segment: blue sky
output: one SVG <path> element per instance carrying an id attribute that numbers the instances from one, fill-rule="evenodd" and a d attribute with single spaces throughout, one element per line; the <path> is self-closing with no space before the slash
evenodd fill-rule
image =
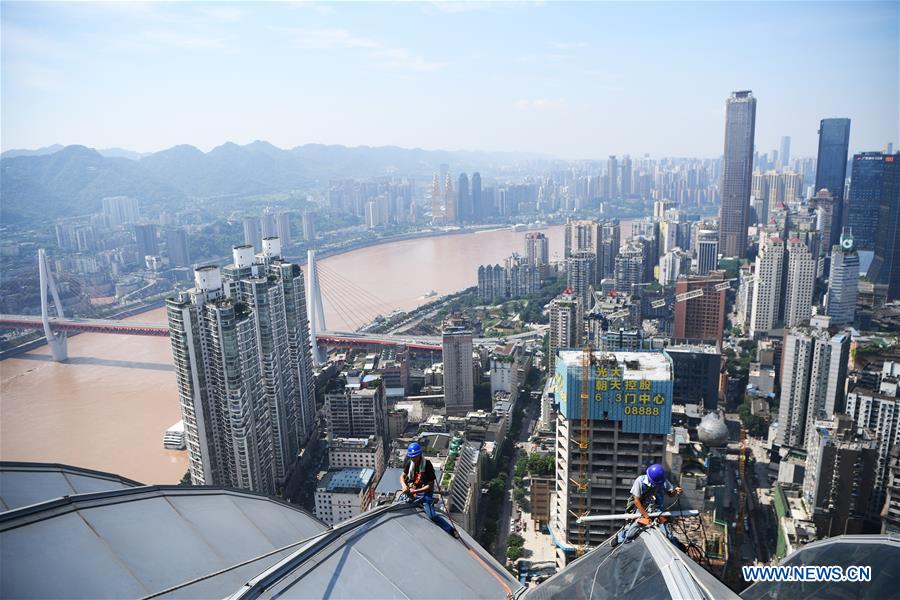
<path id="1" fill-rule="evenodd" d="M 2 2 L 2 80 L 2 149 L 73 143 L 151 151 L 186 142 L 207 150 L 226 141 L 245 143 L 262 138 L 284 148 L 309 143 L 537 152 L 564 158 L 602 158 L 611 153 L 659 156 L 717 156 L 722 152 L 724 101 L 733 89 L 752 89 L 758 100 L 756 141 L 760 152 L 777 148 L 781 135 L 792 135 L 793 155 L 814 155 L 819 118 L 851 117 L 851 150 L 879 149 L 898 138 L 899 2 L 799 2 L 397 3 L 68 3 Z"/>

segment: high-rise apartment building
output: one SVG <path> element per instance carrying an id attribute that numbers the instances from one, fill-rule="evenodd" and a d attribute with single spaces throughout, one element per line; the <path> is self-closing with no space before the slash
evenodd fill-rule
<path id="1" fill-rule="evenodd" d="M 441 201 L 442 197 L 441 184 L 439 180 L 438 175 L 434 175 L 432 183 L 431 194 L 431 208 L 432 224 L 443 222 L 443 213 Z"/>
<path id="2" fill-rule="evenodd" d="M 630 242 L 621 249 L 615 259 L 614 265 L 614 272 L 615 290 L 625 292 L 633 292 L 640 284 L 644 283 L 645 268 L 644 261 L 644 248 L 642 244 L 634 242 Z"/>
<path id="3" fill-rule="evenodd" d="M 474 409 L 473 338 L 473 334 L 465 320 L 450 318 L 443 324 L 442 333 L 444 397 L 447 415 L 452 416 L 464 415 Z"/>
<path id="4" fill-rule="evenodd" d="M 859 256 L 855 246 L 855 240 L 850 228 L 845 228 L 841 236 L 839 244 L 834 245 L 831 254 L 831 264 L 826 303 L 826 313 L 831 319 L 832 324 L 839 325 L 852 324 L 854 320 L 859 286 Z"/>
<path id="5" fill-rule="evenodd" d="M 598 284 L 603 279 L 613 277 L 615 270 L 615 259 L 619 252 L 620 244 L 620 225 L 617 219 L 600 222 L 599 230 L 600 242 L 599 240 L 597 259 L 597 280 Z"/>
<path id="6" fill-rule="evenodd" d="M 673 338 L 682 340 L 715 341 L 720 345 L 723 340 L 726 293 L 726 289 L 716 290 L 716 287 L 725 282 L 725 271 L 714 271 L 704 275 L 688 275 L 679 277 L 675 284 L 676 299 L 674 311 L 674 325 Z M 686 294 L 702 289 L 702 295 L 682 300 L 682 294 Z"/>
<path id="7" fill-rule="evenodd" d="M 580 298 L 585 309 L 588 311 L 593 304 L 592 297 L 592 291 L 596 283 L 595 279 L 596 273 L 596 257 L 595 253 L 588 251 L 578 251 L 571 254 L 566 262 L 567 274 L 567 286 Z"/>
<path id="8" fill-rule="evenodd" d="M 726 117 L 724 155 L 722 165 L 721 203 L 719 224 L 720 250 L 725 257 L 744 257 L 747 247 L 747 234 L 751 185 L 755 127 L 756 100 L 750 91 L 735 91 L 726 102 Z"/>
<path id="9" fill-rule="evenodd" d="M 900 373 L 900 363 L 888 361 L 884 363 L 878 389 L 873 389 L 860 386 L 855 388 L 847 395 L 846 412 L 854 421 L 857 428 L 870 430 L 875 437 L 878 456 L 874 485 L 874 495 L 866 511 L 871 520 L 877 518 L 883 507 L 889 491 L 890 479 L 891 449 L 900 443 L 900 395 L 898 395 L 898 381 L 896 373 Z"/>
<path id="10" fill-rule="evenodd" d="M 632 160 L 629 154 L 623 157 L 621 168 L 621 182 L 620 186 L 621 196 L 626 198 L 630 196 L 632 192 Z"/>
<path id="11" fill-rule="evenodd" d="M 718 250 L 719 246 L 718 233 L 716 230 L 703 229 L 698 232 L 697 243 L 697 274 L 704 275 L 718 268 Z"/>
<path id="12" fill-rule="evenodd" d="M 537 232 L 530 232 L 525 235 L 525 256 L 528 265 L 539 270 L 542 278 L 547 278 L 549 271 L 549 240 L 543 233 Z"/>
<path id="13" fill-rule="evenodd" d="M 139 259 L 142 261 L 145 256 L 159 254 L 159 248 L 157 238 L 157 232 L 156 225 L 151 223 L 145 223 L 143 224 L 135 224 L 133 227 L 134 235 Z"/>
<path id="14" fill-rule="evenodd" d="M 291 214 L 287 212 L 282 212 L 276 215 L 276 222 L 277 236 L 285 247 L 292 244 Z"/>
<path id="15" fill-rule="evenodd" d="M 884 296 L 887 302 L 900 299 L 900 152 L 885 157 L 878 214 L 878 225 L 875 242 L 874 257 L 866 276 L 876 285 L 876 294 Z"/>
<path id="16" fill-rule="evenodd" d="M 584 331 L 584 306 L 579 296 L 570 289 L 565 289 L 562 294 L 551 301 L 549 307 L 550 330 L 549 335 L 549 349 L 546 361 L 549 372 L 553 370 L 558 350 L 568 348 L 577 348 L 581 347 Z"/>
<path id="17" fill-rule="evenodd" d="M 634 479 L 651 464 L 663 462 L 667 434 L 671 433 L 673 376 L 672 361 L 662 352 L 593 352 L 588 355 L 589 363 L 585 364 L 585 353 L 580 350 L 563 350 L 556 362 L 554 385 L 559 408 L 557 423 L 555 502 L 551 508 L 551 530 L 556 539 L 572 546 L 601 544 L 622 525 L 615 522 L 592 523 L 590 529 L 576 523 L 577 515 L 587 513 L 597 515 L 617 513 L 626 505 Z M 586 427 L 583 428 L 582 413 L 587 408 Z M 582 400 L 582 392 L 586 392 L 586 400 Z"/>
<path id="18" fill-rule="evenodd" d="M 115 196 L 102 198 L 102 211 L 110 226 L 114 227 L 138 221 L 140 215 L 139 210 L 139 204 L 137 199 L 126 196 Z"/>
<path id="19" fill-rule="evenodd" d="M 315 215 L 310 210 L 303 213 L 302 227 L 303 225 L 303 236 L 305 241 L 310 242 L 315 242 L 316 236 Z"/>
<path id="20" fill-rule="evenodd" d="M 385 440 L 387 436 L 387 414 L 384 398 L 384 388 L 379 379 L 358 389 L 350 387 L 325 394 L 329 439 L 338 438 L 366 438 L 374 436 L 381 440 Z"/>
<path id="21" fill-rule="evenodd" d="M 167 311 L 192 481 L 198 485 L 220 485 L 270 493 L 288 476 L 300 449 L 315 432 L 315 406 L 303 279 L 299 266 L 282 260 L 277 237 L 264 240 L 262 256 L 255 257 L 251 245 L 234 248 L 234 263 L 223 269 L 208 265 L 195 270 L 195 287 L 167 300 Z"/>
<path id="22" fill-rule="evenodd" d="M 260 225 L 260 221 L 258 217 L 249 216 L 243 218 L 244 244 L 252 246 L 254 252 L 260 252 L 262 245 L 262 239 Z"/>
<path id="23" fill-rule="evenodd" d="M 781 387 L 777 441 L 780 446 L 806 448 L 816 420 L 831 419 L 835 413 L 843 410 L 845 385 L 849 358 L 850 336 L 846 331 L 832 335 L 828 332 L 829 318 L 820 316 L 812 318 L 810 326 L 795 327 L 790 329 L 785 337 L 782 364 Z"/>
<path id="24" fill-rule="evenodd" d="M 826 257 L 830 258 L 829 252 L 831 247 L 837 240 L 837 238 L 832 238 L 833 225 L 836 217 L 836 201 L 832 194 L 828 190 L 822 189 L 817 192 L 809 202 L 810 206 L 813 207 L 815 216 L 815 227 L 818 231 L 820 235 L 820 239 L 818 257 Z"/>
<path id="25" fill-rule="evenodd" d="M 821 120 L 818 132 L 819 136 L 815 183 L 815 193 L 825 188 L 831 193 L 834 199 L 834 216 L 829 240 L 838 240 L 844 217 L 844 189 L 846 177 L 850 129 L 850 118 L 827 118 Z"/>
<path id="26" fill-rule="evenodd" d="M 599 227 L 598 223 L 588 220 L 571 220 L 566 223 L 565 231 L 564 256 L 566 259 L 573 253 L 583 251 L 598 253 L 598 249 L 600 238 Z"/>
<path id="27" fill-rule="evenodd" d="M 816 272 L 816 259 L 812 255 L 807 245 L 798 238 L 790 238 L 787 247 L 788 262 L 785 295 L 784 323 L 787 328 L 802 324 L 809 319 L 812 313 L 812 302 Z"/>
<path id="28" fill-rule="evenodd" d="M 170 229 L 166 231 L 166 242 L 167 250 L 170 266 L 175 267 L 185 267 L 191 265 L 187 232 L 183 229 L 179 228 L 177 229 Z"/>
<path id="29" fill-rule="evenodd" d="M 276 237 L 278 236 L 276 218 L 271 209 L 266 208 L 263 213 L 260 222 L 261 234 L 263 239 L 267 238 Z"/>
<path id="30" fill-rule="evenodd" d="M 750 337 L 756 337 L 761 334 L 766 334 L 773 330 L 778 322 L 782 293 L 782 284 L 784 249 L 784 242 L 779 237 L 770 237 L 762 240 L 759 253 L 756 258 L 752 299 L 752 307 L 750 321 Z"/>

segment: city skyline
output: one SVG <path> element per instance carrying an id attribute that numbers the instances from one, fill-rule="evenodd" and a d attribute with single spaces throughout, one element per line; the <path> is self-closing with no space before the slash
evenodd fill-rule
<path id="1" fill-rule="evenodd" d="M 850 152 L 877 150 L 897 138 L 897 5 L 893 3 L 840 4 L 770 3 L 583 4 L 576 9 L 563 4 L 413 4 L 400 6 L 291 4 L 30 4 L 6 2 L 3 23 L 4 149 L 77 143 L 100 148 L 117 146 L 147 153 L 187 142 L 206 150 L 230 140 L 241 144 L 264 138 L 283 148 L 312 143 L 530 152 L 565 159 L 602 159 L 610 154 L 717 157 L 722 149 L 723 98 L 736 89 L 752 89 L 759 100 L 757 151 L 778 149 L 782 135 L 791 136 L 792 156 L 814 156 L 821 118 L 846 117 L 853 121 Z M 732 40 L 764 35 L 780 40 L 770 54 L 747 51 Z M 787 70 L 767 59 L 772 53 L 799 61 L 804 77 L 784 77 Z M 833 70 L 841 71 L 845 84 L 822 93 L 809 82 L 830 80 Z M 831 40 L 807 56 L 809 40 L 820 37 Z M 677 48 L 693 29 L 704 34 L 692 39 L 690 50 Z M 57 110 L 60 94 L 66 97 L 67 111 Z M 892 58 L 859 62 L 861 55 Z M 771 27 L 786 28 L 785 35 L 772 35 Z M 247 106 L 265 106 L 267 110 L 247 111 Z"/>

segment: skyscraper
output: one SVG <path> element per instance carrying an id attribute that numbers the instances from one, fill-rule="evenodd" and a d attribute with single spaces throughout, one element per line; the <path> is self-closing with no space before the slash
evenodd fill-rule
<path id="1" fill-rule="evenodd" d="M 615 271 L 615 260 L 620 248 L 620 228 L 618 219 L 614 219 L 601 222 L 599 230 L 600 240 L 597 257 L 597 275 L 596 280 L 598 284 L 605 278 L 614 277 Z"/>
<path id="2" fill-rule="evenodd" d="M 840 243 L 833 246 L 831 254 L 831 267 L 827 293 L 826 314 L 830 317 L 833 324 L 853 324 L 858 294 L 859 276 L 859 256 L 856 250 L 851 228 L 846 228 L 841 236 Z"/>
<path id="3" fill-rule="evenodd" d="M 717 230 L 701 230 L 698 232 L 697 269 L 697 274 L 703 275 L 718 268 L 718 249 L 719 245 L 718 234 Z"/>
<path id="4" fill-rule="evenodd" d="M 593 252 L 585 251 L 573 252 L 566 262 L 567 274 L 567 285 L 581 300 L 585 310 L 589 310 L 593 306 L 593 302 L 591 298 L 593 288 L 596 284 L 595 278 L 596 268 L 596 256 Z"/>
<path id="5" fill-rule="evenodd" d="M 874 257 L 867 273 L 868 278 L 884 291 L 878 295 L 884 295 L 889 302 L 900 298 L 900 153 L 885 157 L 878 213 L 878 226 L 875 240 Z"/>
<path id="6" fill-rule="evenodd" d="M 464 173 L 461 173 L 458 178 L 457 201 L 457 206 L 460 222 L 468 222 L 472 220 L 471 201 L 468 176 Z"/>
<path id="7" fill-rule="evenodd" d="M 814 192 L 824 189 L 829 189 L 834 199 L 834 213 L 830 237 L 830 241 L 839 239 L 844 217 L 844 188 L 846 176 L 850 128 L 850 118 L 828 118 L 820 120 L 818 151 Z"/>
<path id="8" fill-rule="evenodd" d="M 744 257 L 747 247 L 747 234 L 752 173 L 755 126 L 756 100 L 750 91 L 735 91 L 726 102 L 726 118 L 724 155 L 722 165 L 721 205 L 719 221 L 720 251 L 727 257 Z"/>
<path id="9" fill-rule="evenodd" d="M 181 267 L 190 266 L 191 262 L 190 259 L 187 232 L 183 229 L 180 228 L 176 229 L 170 229 L 166 231 L 166 243 L 170 266 L 175 267 Z"/>
<path id="10" fill-rule="evenodd" d="M 302 223 L 304 240 L 308 242 L 313 242 L 316 238 L 315 214 L 310 211 L 305 211 L 303 214 L 303 219 Z"/>
<path id="11" fill-rule="evenodd" d="M 619 191 L 617 182 L 618 174 L 618 163 L 616 155 L 610 155 L 608 159 L 607 169 L 608 177 L 608 183 L 607 198 L 614 199 L 619 197 Z"/>
<path id="12" fill-rule="evenodd" d="M 460 218 L 459 211 L 458 198 L 453 189 L 452 181 L 449 174 L 445 178 L 444 187 L 445 221 L 448 224 L 458 224 Z"/>
<path id="13" fill-rule="evenodd" d="M 752 309 L 750 321 L 750 337 L 756 337 L 762 333 L 767 333 L 775 328 L 778 319 L 781 300 L 783 267 L 784 243 L 779 237 L 765 238 L 761 243 L 760 250 L 755 262 Z"/>
<path id="14" fill-rule="evenodd" d="M 785 296 L 785 304 L 784 321 L 785 327 L 792 327 L 800 324 L 809 319 L 812 313 L 812 301 L 816 272 L 816 258 L 812 256 L 808 247 L 798 238 L 791 238 L 788 243 L 787 250 L 788 261 Z"/>
<path id="15" fill-rule="evenodd" d="M 150 255 L 159 255 L 156 225 L 151 223 L 135 224 L 133 227 L 138 256 L 141 263 L 144 257 Z"/>
<path id="16" fill-rule="evenodd" d="M 125 224 L 136 222 L 139 218 L 139 204 L 137 199 L 126 196 L 115 196 L 102 198 L 102 210 L 103 214 L 107 219 L 110 226 L 115 227 Z"/>
<path id="17" fill-rule="evenodd" d="M 780 446 L 806 448 L 814 430 L 814 422 L 819 419 L 831 419 L 835 413 L 843 411 L 844 389 L 849 358 L 850 336 L 846 331 L 832 336 L 828 333 L 829 317 L 817 316 L 810 319 L 810 326 L 792 327 L 785 337 L 782 363 L 781 388 L 777 441 Z"/>
<path id="18" fill-rule="evenodd" d="M 473 220 L 479 221 L 490 215 L 489 207 L 483 204 L 482 195 L 482 186 L 481 177 L 479 172 L 474 172 L 471 181 L 471 198 L 473 210 Z"/>
<path id="19" fill-rule="evenodd" d="M 460 319 L 450 318 L 443 324 L 442 333 L 444 397 L 447 416 L 457 416 L 464 415 L 474 409 L 473 340 L 473 334 L 467 323 Z"/>
<path id="20" fill-rule="evenodd" d="M 636 287 L 640 284 L 644 283 L 645 278 L 644 253 L 644 246 L 637 242 L 630 242 L 621 249 L 615 259 L 614 273 L 615 289 L 622 292 L 634 292 Z"/>
<path id="21" fill-rule="evenodd" d="M 853 155 L 851 174 L 851 181 L 847 209 L 848 216 L 847 222 L 853 233 L 854 244 L 858 250 L 871 251 L 875 249 L 875 241 L 878 225 L 878 215 L 882 184 L 882 177 L 887 156 L 879 152 L 866 152 Z"/>
<path id="22" fill-rule="evenodd" d="M 781 141 L 780 163 L 782 168 L 787 169 L 790 165 L 790 156 L 791 136 L 782 136 Z"/>
<path id="23" fill-rule="evenodd" d="M 697 290 L 703 290 L 703 295 L 683 301 L 676 301 L 674 309 L 674 325 L 673 338 L 694 341 L 708 341 L 715 340 L 721 345 L 723 337 L 726 293 L 725 289 L 716 291 L 716 286 L 725 282 L 725 271 L 714 271 L 705 275 L 687 276 L 679 277 L 675 285 L 676 296 Z"/>
<path id="24" fill-rule="evenodd" d="M 621 183 L 620 188 L 622 197 L 627 197 L 631 195 L 632 191 L 632 161 L 629 154 L 623 157 L 621 168 Z"/>
<path id="25" fill-rule="evenodd" d="M 259 252 L 261 249 L 261 244 L 262 238 L 260 230 L 260 221 L 258 217 L 249 216 L 243 218 L 244 244 L 252 246 L 254 252 Z"/>
<path id="26" fill-rule="evenodd" d="M 437 174 L 433 178 L 431 193 L 431 206 L 432 224 L 436 224 L 443 221 L 443 214 L 441 202 L 442 195 L 441 186 Z"/>
<path id="27" fill-rule="evenodd" d="M 300 449 L 315 432 L 315 405 L 303 279 L 299 266 L 282 261 L 277 237 L 264 240 L 262 256 L 255 258 L 251 245 L 234 247 L 234 263 L 221 270 L 213 265 L 195 269 L 195 287 L 167 300 L 168 321 L 189 456 L 190 471 L 193 484 L 237 487 L 272 494 L 288 474 Z"/>

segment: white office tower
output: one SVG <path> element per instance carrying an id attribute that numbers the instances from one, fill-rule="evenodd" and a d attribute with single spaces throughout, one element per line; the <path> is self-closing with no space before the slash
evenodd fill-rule
<path id="1" fill-rule="evenodd" d="M 700 230 L 698 234 L 697 243 L 697 274 L 704 275 L 718 268 L 718 232 L 715 230 Z"/>
<path id="2" fill-rule="evenodd" d="M 554 369 L 556 355 L 559 349 L 572 348 L 578 348 L 582 345 L 584 309 L 581 300 L 573 290 L 567 288 L 563 293 L 552 300 L 549 307 L 550 330 L 549 339 L 549 350 L 546 363 L 550 372 Z"/>
<path id="3" fill-rule="evenodd" d="M 473 341 L 472 331 L 464 320 L 450 318 L 443 325 L 442 334 L 444 397 L 447 416 L 461 416 L 474 409 Z"/>
<path id="4" fill-rule="evenodd" d="M 835 413 L 842 411 L 849 355 L 850 335 L 846 332 L 830 335 L 828 317 L 818 316 L 812 318 L 809 326 L 791 328 L 785 338 L 784 344 L 777 442 L 781 446 L 806 448 L 814 428 L 813 424 L 818 419 L 831 419 Z"/>
<path id="5" fill-rule="evenodd" d="M 281 260 L 279 238 L 262 240 L 263 253 L 254 257 L 252 245 L 234 247 L 234 263 L 221 270 L 211 265 L 195 270 L 195 287 L 167 300 L 167 313 L 193 484 L 243 488 L 273 494 L 291 471 L 299 452 L 315 431 L 315 405 L 303 280 L 299 266 Z"/>
<path id="6" fill-rule="evenodd" d="M 580 298 L 585 309 L 589 310 L 592 305 L 593 290 L 596 283 L 595 277 L 596 273 L 596 257 L 595 253 L 586 251 L 579 251 L 571 254 L 566 262 L 567 274 L 567 286 Z"/>
<path id="7" fill-rule="evenodd" d="M 840 243 L 834 246 L 831 253 L 831 262 L 826 305 L 826 313 L 832 320 L 832 324 L 852 324 L 854 320 L 859 286 L 859 256 L 855 246 L 850 228 L 844 228 L 840 239 Z"/>
<path id="8" fill-rule="evenodd" d="M 777 324 L 781 295 L 784 243 L 779 237 L 771 237 L 762 239 L 759 253 L 756 259 L 755 266 L 752 309 L 750 323 L 750 333 L 751 337 L 769 333 Z"/>
<path id="9" fill-rule="evenodd" d="M 784 319 L 785 327 L 792 327 L 801 324 L 809 319 L 812 313 L 812 302 L 817 262 L 806 245 L 798 238 L 790 238 L 787 249 L 788 261 Z"/>
<path id="10" fill-rule="evenodd" d="M 878 460 L 876 464 L 875 487 L 871 504 L 866 512 L 870 515 L 877 516 L 885 504 L 889 483 L 891 462 L 890 457 L 891 450 L 900 443 L 900 394 L 898 394 L 898 375 L 900 375 L 900 362 L 885 361 L 878 388 L 872 389 L 859 386 L 853 389 L 847 396 L 846 413 L 852 417 L 857 428 L 871 430 L 877 441 Z"/>
<path id="11" fill-rule="evenodd" d="M 660 258 L 658 269 L 658 280 L 661 285 L 666 286 L 673 286 L 680 275 L 686 275 L 689 273 L 691 264 L 691 255 L 680 248 L 676 247 Z"/>

